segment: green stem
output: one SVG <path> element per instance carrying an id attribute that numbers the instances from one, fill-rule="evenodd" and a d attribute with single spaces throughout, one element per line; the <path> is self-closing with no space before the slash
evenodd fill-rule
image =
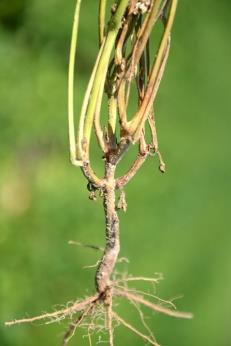
<path id="1" fill-rule="evenodd" d="M 87 87 L 81 109 L 79 123 L 77 138 L 77 158 L 80 160 L 86 160 L 86 157 L 84 157 L 84 153 L 82 148 L 83 146 L 83 132 L 85 117 L 88 105 L 91 95 L 91 93 L 98 65 L 101 58 L 103 46 L 101 46 L 100 50 L 99 50 L 97 58 Z"/>
<path id="2" fill-rule="evenodd" d="M 109 30 L 104 44 L 102 53 L 101 58 L 98 65 L 92 89 L 91 96 L 88 106 L 86 115 L 85 120 L 83 133 L 84 133 L 85 148 L 83 148 L 86 152 L 86 157 L 89 157 L 89 152 L 90 138 L 92 129 L 94 114 L 97 102 L 98 95 L 102 82 L 104 85 L 106 76 L 104 72 L 108 69 L 109 60 L 113 49 L 117 34 L 120 28 L 123 15 L 130 0 L 121 0 L 119 4 L 116 12 L 109 22 Z"/>
<path id="3" fill-rule="evenodd" d="M 73 24 L 71 42 L 69 62 L 68 81 L 68 118 L 69 136 L 70 154 L 71 162 L 76 165 L 78 162 L 76 159 L 76 141 L 75 137 L 74 116 L 74 76 L 75 60 L 77 44 L 77 40 L 79 23 L 79 19 L 81 0 L 77 0 L 76 5 Z M 81 164 L 81 161 L 79 161 L 79 164 Z"/>
<path id="4" fill-rule="evenodd" d="M 102 43 L 105 35 L 105 22 L 106 8 L 107 0 L 100 0 L 99 5 L 99 19 L 98 17 L 99 25 L 99 45 L 101 46 Z"/>

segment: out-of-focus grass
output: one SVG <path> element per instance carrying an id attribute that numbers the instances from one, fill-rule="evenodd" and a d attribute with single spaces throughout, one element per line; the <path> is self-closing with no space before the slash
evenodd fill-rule
<path id="1" fill-rule="evenodd" d="M 160 143 L 168 168 L 166 175 L 160 175 L 157 169 L 157 162 L 150 160 L 127 188 L 128 212 L 121 215 L 121 255 L 129 257 L 130 263 L 125 269 L 136 275 L 152 275 L 156 272 L 164 272 L 165 279 L 159 286 L 157 292 L 163 299 L 184 294 L 184 298 L 177 301 L 179 308 L 191 311 L 196 315 L 193 321 L 181 321 L 162 316 L 151 316 L 149 323 L 162 345 L 191 346 L 199 345 L 222 346 L 231 346 L 231 335 L 229 325 L 231 307 L 230 292 L 231 288 L 230 249 L 230 166 L 229 156 L 230 100 L 230 73 L 229 16 L 231 6 L 229 0 L 218 2 L 206 0 L 202 3 L 180 2 L 173 35 L 172 48 L 168 65 L 158 98 L 157 119 Z M 27 4 L 16 27 L 10 30 L 5 18 L 0 31 L 0 110 L 1 162 L 0 185 L 0 244 L 1 248 L 0 287 L 1 314 L 0 341 L 1 346 L 58 345 L 64 325 L 36 326 L 20 326 L 10 329 L 3 327 L 3 321 L 28 314 L 33 315 L 94 291 L 94 269 L 83 269 L 83 266 L 95 263 L 99 257 L 97 253 L 66 244 L 71 239 L 102 245 L 104 240 L 104 222 L 100 202 L 93 203 L 88 200 L 85 181 L 80 172 L 69 165 L 66 117 L 66 96 L 68 49 L 74 2 L 30 0 Z M 97 2 L 83 3 L 80 43 L 76 107 L 79 108 L 89 72 L 97 50 L 96 14 Z M 121 328 L 116 331 L 116 345 L 142 345 L 142 341 Z M 127 320 L 136 322 L 132 309 L 121 304 L 119 308 Z M 76 337 L 71 344 L 87 344 L 86 340 L 81 338 L 81 332 Z"/>

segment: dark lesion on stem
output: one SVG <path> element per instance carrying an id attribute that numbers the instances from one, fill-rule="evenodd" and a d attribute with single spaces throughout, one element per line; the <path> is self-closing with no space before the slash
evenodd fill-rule
<path id="1" fill-rule="evenodd" d="M 106 242 L 105 249 L 104 253 L 97 270 L 96 275 L 96 283 L 97 291 L 101 294 L 105 292 L 108 287 L 110 287 L 110 277 L 112 273 L 117 260 L 120 249 L 119 232 L 119 220 L 118 215 L 116 209 L 116 200 L 115 191 L 116 187 L 115 178 L 115 170 L 116 166 L 110 162 L 110 158 L 109 161 L 105 163 L 105 176 L 103 192 L 103 201 L 105 217 L 106 229 Z"/>

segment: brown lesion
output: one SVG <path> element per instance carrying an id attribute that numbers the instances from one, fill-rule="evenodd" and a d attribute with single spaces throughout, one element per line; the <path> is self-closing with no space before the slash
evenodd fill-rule
<path id="1" fill-rule="evenodd" d="M 120 249 L 119 232 L 119 220 L 118 215 L 116 209 L 116 202 L 115 189 L 116 189 L 114 176 L 115 172 L 115 165 L 109 162 L 106 162 L 105 185 L 103 191 L 103 201 L 105 217 L 106 231 L 105 237 L 106 241 L 105 249 L 104 253 L 97 270 L 96 275 L 96 288 L 100 295 L 107 291 L 107 287 L 110 287 L 110 278 L 117 260 Z"/>

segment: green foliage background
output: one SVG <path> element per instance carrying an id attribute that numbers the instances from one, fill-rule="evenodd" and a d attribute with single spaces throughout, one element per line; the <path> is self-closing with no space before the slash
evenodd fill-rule
<path id="1" fill-rule="evenodd" d="M 177 301 L 177 306 L 181 309 L 194 312 L 195 318 L 191 321 L 175 320 L 169 317 L 151 314 L 149 323 L 161 345 L 170 346 L 230 346 L 231 289 L 230 176 L 230 70 L 230 18 L 231 4 L 229 0 L 216 0 L 193 1 L 180 1 L 174 30 L 170 58 L 157 101 L 157 121 L 160 143 L 167 165 L 167 174 L 161 175 L 158 171 L 156 162 L 150 159 L 127 188 L 128 212 L 121 215 L 121 256 L 129 256 L 130 264 L 117 268 L 136 275 L 152 276 L 156 272 L 163 272 L 165 279 L 158 287 L 157 294 L 163 298 L 171 298 L 183 294 L 184 298 Z M 74 0 L 27 0 L 1 0 L 0 5 L 0 160 L 1 164 L 0 179 L 0 346 L 58 345 L 66 323 L 47 325 L 25 325 L 5 329 L 3 322 L 12 318 L 36 314 L 93 292 L 94 288 L 94 269 L 82 269 L 87 265 L 95 263 L 100 255 L 89 250 L 68 245 L 70 239 L 102 245 L 104 241 L 104 223 L 100 200 L 95 203 L 89 201 L 85 181 L 80 171 L 69 164 L 66 109 L 67 66 Z M 98 1 L 83 1 L 78 58 L 77 93 L 76 108 L 78 109 L 97 50 L 96 10 Z M 116 345 L 143 345 L 142 341 L 122 328 L 116 330 Z M 123 317 L 140 327 L 132 307 L 121 304 L 119 308 Z M 70 345 L 87 345 L 87 341 L 79 331 Z"/>

